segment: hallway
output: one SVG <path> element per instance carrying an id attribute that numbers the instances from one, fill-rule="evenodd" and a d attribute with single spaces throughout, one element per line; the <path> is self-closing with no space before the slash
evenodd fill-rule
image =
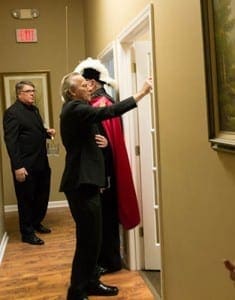
<path id="1" fill-rule="evenodd" d="M 70 270 L 74 246 L 74 225 L 68 208 L 50 208 L 44 223 L 52 229 L 52 234 L 46 235 L 40 235 L 45 241 L 45 246 L 35 246 L 19 242 L 20 236 L 18 230 L 18 216 L 16 212 L 6 213 L 6 227 L 9 235 L 9 239 L 4 258 L 0 267 L 0 288 L 1 292 L 0 296 L 0 300 L 60 300 L 65 300 L 70 274 Z M 154 300 L 154 297 L 142 278 L 139 273 L 126 270 L 123 270 L 115 274 L 105 275 L 102 279 L 103 282 L 111 285 L 116 285 L 120 288 L 119 296 L 109 297 L 109 299 L 126 300 L 130 299 Z M 93 296 L 88 298 L 92 300 L 96 299 L 103 300 L 108 298 L 106 297 L 97 297 Z"/>

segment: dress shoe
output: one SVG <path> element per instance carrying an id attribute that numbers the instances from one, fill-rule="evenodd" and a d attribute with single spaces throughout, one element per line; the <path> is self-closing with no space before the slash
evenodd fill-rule
<path id="1" fill-rule="evenodd" d="M 95 285 L 93 285 L 88 288 L 88 295 L 106 296 L 112 296 L 117 295 L 119 291 L 117 287 L 113 286 L 109 286 L 102 283 L 103 282 L 99 282 Z"/>
<path id="2" fill-rule="evenodd" d="M 43 245 L 44 243 L 45 242 L 34 234 L 32 234 L 27 236 L 22 236 L 22 242 L 28 243 L 34 245 Z"/>
<path id="3" fill-rule="evenodd" d="M 39 233 L 46 234 L 51 233 L 51 229 L 48 228 L 41 224 L 39 224 L 39 225 L 35 227 L 35 230 Z"/>

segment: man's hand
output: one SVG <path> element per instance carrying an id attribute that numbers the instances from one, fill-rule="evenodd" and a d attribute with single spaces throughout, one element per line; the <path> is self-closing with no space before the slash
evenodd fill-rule
<path id="1" fill-rule="evenodd" d="M 98 146 L 98 147 L 103 148 L 107 147 L 108 143 L 108 140 L 102 135 L 96 134 L 95 136 L 95 140 Z"/>
<path id="2" fill-rule="evenodd" d="M 16 170 L 15 171 L 15 177 L 18 182 L 24 182 L 26 180 L 26 176 L 28 176 L 28 173 L 26 169 L 25 168 L 21 168 Z"/>
<path id="3" fill-rule="evenodd" d="M 51 137 L 51 139 L 54 139 L 56 132 L 57 131 L 53 128 L 49 128 L 48 130 L 47 128 L 47 132 Z"/>
<path id="4" fill-rule="evenodd" d="M 153 87 L 153 82 L 151 77 L 150 77 L 148 78 L 147 78 L 143 84 L 142 88 L 137 92 L 133 95 L 133 96 L 137 103 L 140 100 L 146 95 L 150 93 Z"/>

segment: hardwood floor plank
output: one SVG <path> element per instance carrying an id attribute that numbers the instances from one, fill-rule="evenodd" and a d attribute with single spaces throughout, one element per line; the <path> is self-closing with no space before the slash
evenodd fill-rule
<path id="1" fill-rule="evenodd" d="M 21 242 L 18 227 L 18 214 L 15 212 L 6 213 L 6 226 L 9 237 L 9 241 L 7 246 L 5 255 L 0 266 L 0 300 L 65 300 L 70 277 L 71 265 L 75 244 L 74 224 L 68 208 L 49 208 L 44 224 L 49 226 L 52 230 L 52 234 L 37 234 L 45 241 L 45 245 L 40 246 L 36 246 Z M 117 285 L 120 291 L 118 296 L 108 297 L 109 300 L 154 300 L 153 295 L 138 272 L 133 272 L 124 269 L 113 274 L 109 274 L 102 277 L 103 282 L 110 285 Z M 88 296 L 90 300 L 107 300 L 107 297 Z"/>

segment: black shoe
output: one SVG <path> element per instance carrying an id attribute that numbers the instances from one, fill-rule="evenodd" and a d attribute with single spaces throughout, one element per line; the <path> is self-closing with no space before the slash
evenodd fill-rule
<path id="1" fill-rule="evenodd" d="M 99 282 L 95 285 L 92 285 L 92 286 L 88 288 L 88 295 L 106 296 L 112 296 L 117 295 L 119 291 L 117 287 L 113 286 L 109 286 L 102 283 L 103 282 Z"/>
<path id="2" fill-rule="evenodd" d="M 45 242 L 34 234 L 32 234 L 27 236 L 22 236 L 22 242 L 28 243 L 34 245 L 43 245 L 44 243 Z"/>
<path id="3" fill-rule="evenodd" d="M 41 224 L 39 224 L 39 225 L 35 227 L 35 231 L 37 231 L 39 233 L 46 234 L 51 233 L 51 229 L 48 228 Z"/>

